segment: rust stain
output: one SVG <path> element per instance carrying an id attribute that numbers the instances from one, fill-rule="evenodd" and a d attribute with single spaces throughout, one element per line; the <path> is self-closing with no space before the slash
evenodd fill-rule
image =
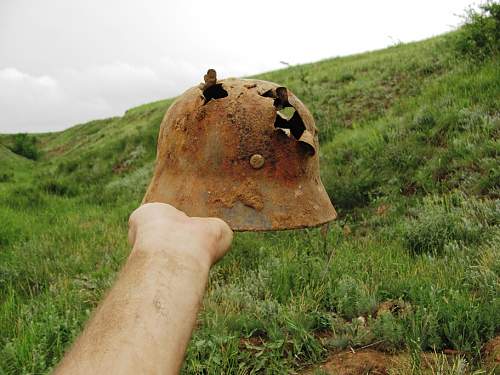
<path id="1" fill-rule="evenodd" d="M 238 200 L 245 205 L 259 211 L 263 210 L 264 204 L 264 200 L 262 194 L 254 181 L 248 180 L 243 183 L 232 187 L 228 190 L 224 190 L 213 192 L 208 192 L 208 203 L 218 205 L 216 204 L 221 204 L 226 208 L 232 208 Z"/>

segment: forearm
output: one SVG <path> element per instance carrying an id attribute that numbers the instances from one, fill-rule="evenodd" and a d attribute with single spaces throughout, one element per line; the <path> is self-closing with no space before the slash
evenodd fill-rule
<path id="1" fill-rule="evenodd" d="M 114 287 L 98 309 L 82 335 L 78 340 L 59 368 L 57 373 L 85 374 L 116 373 L 125 374 L 148 373 L 173 374 L 178 372 L 181 366 L 187 344 L 188 344 L 207 282 L 209 267 L 206 263 L 175 251 L 149 251 L 136 247 L 132 252 Z"/>

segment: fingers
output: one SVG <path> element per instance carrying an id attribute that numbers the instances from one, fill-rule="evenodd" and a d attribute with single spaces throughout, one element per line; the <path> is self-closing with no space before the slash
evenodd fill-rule
<path id="1" fill-rule="evenodd" d="M 130 216 L 129 220 L 129 224 L 137 225 L 143 222 L 152 220 L 156 219 L 160 217 L 173 217 L 186 218 L 187 216 L 185 213 L 177 209 L 173 206 L 165 203 L 157 203 L 147 203 L 137 208 Z"/>
<path id="2" fill-rule="evenodd" d="M 135 243 L 136 235 L 136 230 L 135 226 L 132 226 L 129 219 L 128 241 L 130 246 L 133 247 Z"/>
<path id="3" fill-rule="evenodd" d="M 136 209 L 129 217 L 129 230 L 128 235 L 129 243 L 133 247 L 138 243 L 147 243 L 155 247 L 161 248 L 166 243 L 179 249 L 185 249 L 189 247 L 199 250 L 198 255 L 207 260 L 210 266 L 214 264 L 226 254 L 230 247 L 233 237 L 233 232 L 227 223 L 218 218 L 209 218 L 189 217 L 183 212 L 168 204 L 162 203 L 147 203 Z"/>
<path id="4" fill-rule="evenodd" d="M 230 248 L 232 242 L 233 236 L 233 232 L 229 226 L 226 222 L 218 218 L 207 218 L 203 220 L 205 220 L 212 226 L 215 233 L 215 240 L 213 252 L 212 257 L 212 264 L 214 264 L 218 261 L 227 253 Z"/>
<path id="5" fill-rule="evenodd" d="M 184 219 L 188 216 L 183 212 L 168 204 L 164 203 L 148 203 L 143 205 L 142 205 L 132 212 L 128 220 L 129 227 L 128 238 L 130 246 L 134 246 L 137 236 L 138 229 L 153 223 L 168 219 Z"/>

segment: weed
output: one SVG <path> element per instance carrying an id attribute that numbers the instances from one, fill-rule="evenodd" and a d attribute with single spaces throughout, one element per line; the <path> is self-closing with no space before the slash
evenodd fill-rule
<path id="1" fill-rule="evenodd" d="M 377 304 L 375 296 L 363 283 L 345 274 L 338 283 L 336 288 L 330 291 L 331 304 L 335 311 L 347 319 L 352 319 L 360 316 L 372 314 L 375 310 Z"/>

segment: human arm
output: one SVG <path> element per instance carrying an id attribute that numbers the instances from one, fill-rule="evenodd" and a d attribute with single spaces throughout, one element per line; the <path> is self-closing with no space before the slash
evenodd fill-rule
<path id="1" fill-rule="evenodd" d="M 232 232 L 228 225 L 220 219 L 210 218 L 191 218 L 168 204 L 152 203 L 141 206 L 131 216 L 129 222 L 129 240 L 133 248 L 116 282 L 107 296 L 99 306 L 84 331 L 56 370 L 55 374 L 138 374 L 142 373 L 165 374 L 174 374 L 179 372 L 196 319 L 206 286 L 210 267 L 226 253 L 232 240 Z"/>

